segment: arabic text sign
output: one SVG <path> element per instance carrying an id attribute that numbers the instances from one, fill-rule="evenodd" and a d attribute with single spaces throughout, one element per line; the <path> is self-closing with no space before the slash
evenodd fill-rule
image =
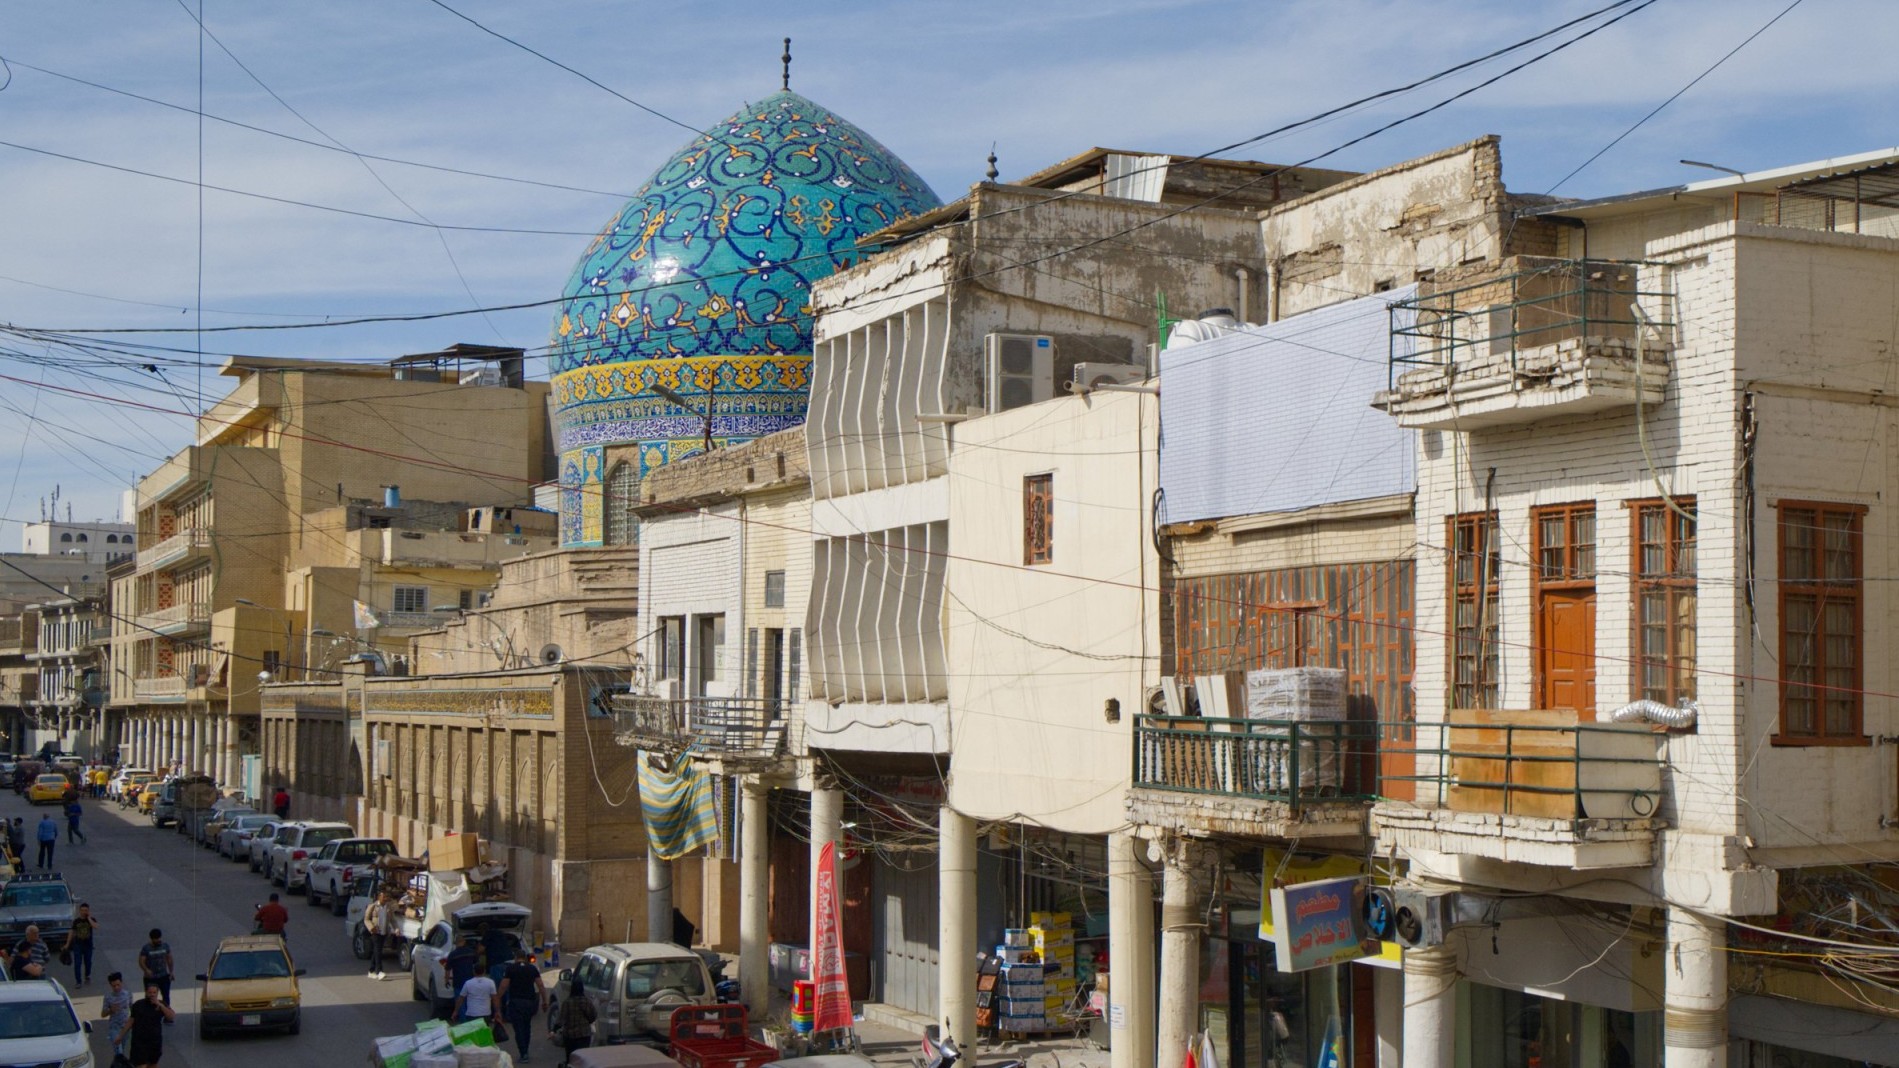
<path id="1" fill-rule="evenodd" d="M 1270 892 L 1274 921 L 1270 938 L 1275 950 L 1277 969 L 1282 972 L 1296 972 L 1353 961 L 1376 953 L 1379 945 L 1366 934 L 1362 920 L 1366 880 L 1362 877 L 1346 877 L 1273 888 Z"/>

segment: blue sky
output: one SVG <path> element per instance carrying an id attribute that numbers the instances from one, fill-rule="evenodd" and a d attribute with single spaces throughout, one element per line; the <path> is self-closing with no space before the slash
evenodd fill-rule
<path id="1" fill-rule="evenodd" d="M 1608 3 L 1505 0 L 1198 3 L 1163 0 L 809 4 L 686 4 L 448 0 L 452 7 L 691 127 L 709 124 L 777 88 L 780 38 L 794 37 L 793 87 L 860 125 L 908 161 L 948 200 L 980 178 L 993 142 L 1005 181 L 1096 145 L 1185 153 L 1205 151 L 1509 44 Z M 205 2 L 204 23 L 267 86 L 325 133 L 313 130 L 205 40 L 203 108 L 214 115 L 368 153 L 598 190 L 582 193 L 375 163 L 213 122 L 204 129 L 204 181 L 270 195 L 443 224 L 593 232 L 690 133 L 482 32 L 427 0 L 331 0 L 318 4 Z M 205 326 L 454 309 L 557 297 L 587 237 L 445 232 L 206 192 L 201 220 L 195 188 L 0 146 L 0 321 L 39 328 L 191 326 L 201 264 Z M 1677 164 L 1684 156 L 1748 170 L 1889 147 L 1899 5 L 1864 0 L 1808 0 L 1555 193 L 1585 197 L 1710 177 Z M 1322 166 L 1368 170 L 1490 132 L 1503 135 L 1507 185 L 1540 194 L 1784 9 L 1790 0 L 1659 0 L 1617 25 L 1436 113 L 1326 159 Z M 0 98 L 0 141 L 184 179 L 200 164 L 197 116 L 66 81 L 25 65 L 190 107 L 199 93 L 198 0 L 25 0 L 0 7 L 0 52 L 14 67 Z M 80 518 L 111 518 L 122 487 L 186 441 L 186 420 L 109 402 L 181 408 L 199 388 L 195 370 L 82 369 L 18 339 L 0 342 L 0 520 L 33 519 L 56 483 Z M 206 351 L 369 359 L 466 342 L 544 345 L 551 316 L 536 310 L 396 325 L 205 335 Z M 1299 162 L 1503 70 L 1511 59 L 1236 154 L 1276 162 Z M 0 522 L 0 547 L 17 548 L 17 527 Z M 149 340 L 191 348 L 189 333 Z"/>

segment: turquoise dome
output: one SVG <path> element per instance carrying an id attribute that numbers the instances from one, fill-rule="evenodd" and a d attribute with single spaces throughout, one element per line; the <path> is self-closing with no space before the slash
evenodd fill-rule
<path id="1" fill-rule="evenodd" d="M 564 289 L 550 345 L 557 445 L 562 457 L 564 544 L 599 544 L 599 493 L 587 491 L 608 476 L 602 448 L 637 444 L 638 474 L 702 449 L 705 410 L 712 411 L 714 444 L 741 442 L 804 422 L 812 341 L 809 285 L 859 260 L 858 240 L 897 221 L 936 208 L 941 202 L 914 171 L 862 130 L 788 89 L 746 107 L 694 139 L 661 166 L 587 248 Z M 689 410 L 666 401 L 653 390 L 657 384 L 693 403 Z"/>

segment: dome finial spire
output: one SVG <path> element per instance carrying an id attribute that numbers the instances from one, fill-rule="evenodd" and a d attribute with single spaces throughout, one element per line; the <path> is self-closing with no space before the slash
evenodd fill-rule
<path id="1" fill-rule="evenodd" d="M 985 173 L 986 180 L 993 183 L 999 178 L 999 172 L 997 168 L 998 157 L 995 152 L 995 145 L 992 143 L 991 151 L 987 157 L 987 169 Z"/>
<path id="2" fill-rule="evenodd" d="M 791 38 L 787 37 L 783 39 L 784 49 L 781 59 L 783 66 L 781 81 L 781 89 L 789 91 L 789 70 L 792 58 L 790 50 Z"/>

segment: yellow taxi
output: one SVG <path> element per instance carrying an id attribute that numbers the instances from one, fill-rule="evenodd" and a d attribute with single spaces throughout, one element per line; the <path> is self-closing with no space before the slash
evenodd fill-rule
<path id="1" fill-rule="evenodd" d="M 300 1031 L 300 990 L 298 979 L 305 971 L 294 967 L 280 935 L 245 935 L 224 938 L 219 944 L 206 973 L 195 976 L 203 985 L 200 997 L 200 1035 L 205 1038 L 217 1032 L 237 1030 L 280 1029 L 293 1036 Z"/>
<path id="2" fill-rule="evenodd" d="M 55 773 L 46 773 L 37 776 L 32 784 L 28 787 L 27 798 L 30 804 L 61 803 L 67 790 L 72 786 L 66 775 Z"/>
<path id="3" fill-rule="evenodd" d="M 119 804 L 121 808 L 136 806 L 140 801 L 143 792 L 149 784 L 155 781 L 155 777 L 148 774 L 139 774 L 128 778 L 120 785 Z"/>
<path id="4" fill-rule="evenodd" d="M 146 783 L 139 795 L 137 807 L 139 812 L 143 814 L 151 813 L 155 805 L 163 783 L 157 780 Z"/>

